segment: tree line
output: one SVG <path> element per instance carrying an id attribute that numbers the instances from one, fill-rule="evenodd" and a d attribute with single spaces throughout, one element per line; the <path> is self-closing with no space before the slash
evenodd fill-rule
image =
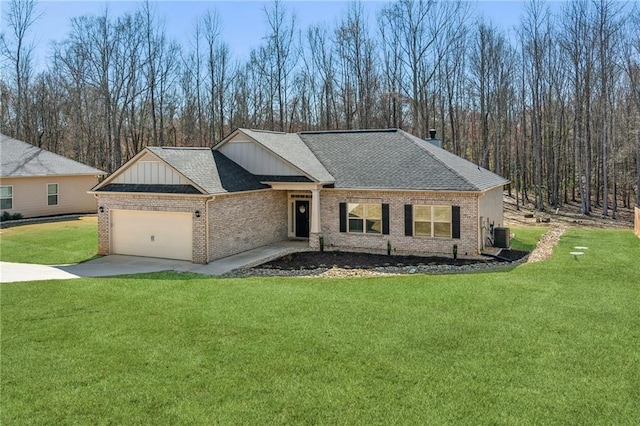
<path id="1" fill-rule="evenodd" d="M 616 215 L 616 208 L 640 205 L 640 6 L 609 0 L 570 0 L 554 13 L 543 1 L 531 0 L 525 6 L 518 26 L 509 30 L 474 16 L 473 4 L 458 1 L 400 0 L 385 5 L 371 18 L 363 3 L 350 3 L 336 23 L 299 28 L 294 11 L 278 0 L 263 9 L 267 32 L 245 61 L 235 57 L 226 42 L 219 13 L 212 9 L 197 20 L 186 44 L 168 37 L 163 18 L 149 1 L 140 4 L 136 11 L 115 16 L 108 12 L 71 18 L 67 38 L 52 46 L 46 70 L 36 72 L 28 34 L 39 18 L 35 0 L 12 0 L 7 7 L 0 46 L 3 60 L 0 87 L 0 123 L 3 133 L 111 172 L 148 145 L 211 146 L 237 127 L 285 131 L 400 128 L 425 139 L 436 128 L 445 148 L 511 180 L 510 192 L 520 200 L 533 201 L 539 210 L 579 201 L 584 214 Z"/>

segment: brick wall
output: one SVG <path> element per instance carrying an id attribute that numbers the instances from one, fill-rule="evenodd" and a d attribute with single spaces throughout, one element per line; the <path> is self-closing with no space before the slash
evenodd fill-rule
<path id="1" fill-rule="evenodd" d="M 287 239 L 287 191 L 277 191 L 273 190 L 247 193 L 245 194 L 239 193 L 216 197 L 209 205 L 208 215 L 210 224 L 209 231 L 209 261 L 242 252 L 251 249 Z"/>
<path id="2" fill-rule="evenodd" d="M 357 191 L 322 189 L 321 194 L 321 228 L 326 250 L 342 249 L 347 250 L 361 250 L 387 253 L 387 243 L 391 243 L 392 253 L 403 254 L 409 253 L 424 254 L 452 254 L 454 244 L 458 246 L 459 256 L 478 254 L 478 220 L 477 195 L 460 193 L 397 192 L 389 191 Z M 408 237 L 404 235 L 404 204 L 422 204 L 429 205 L 460 206 L 461 222 L 461 239 L 418 237 Z M 389 204 L 389 235 L 371 235 L 339 232 L 339 206 L 340 202 L 368 202 Z"/>
<path id="3" fill-rule="evenodd" d="M 98 211 L 98 254 L 105 255 L 111 254 L 110 249 L 110 210 L 114 209 L 123 210 L 137 210 L 171 212 L 193 212 L 197 210 L 201 212 L 201 218 L 193 217 L 192 233 L 193 237 L 192 262 L 197 263 L 207 263 L 206 230 L 206 199 L 199 197 L 174 197 L 143 194 L 130 194 L 125 196 L 113 194 L 99 194 L 98 199 L 98 206 L 104 208 L 103 212 Z"/>

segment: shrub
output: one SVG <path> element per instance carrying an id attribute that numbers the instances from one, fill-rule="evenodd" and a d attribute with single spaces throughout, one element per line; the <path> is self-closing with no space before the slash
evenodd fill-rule
<path id="1" fill-rule="evenodd" d="M 0 217 L 0 221 L 18 220 L 23 218 L 23 215 L 20 213 L 14 213 L 12 214 L 7 211 L 4 211 Z"/>

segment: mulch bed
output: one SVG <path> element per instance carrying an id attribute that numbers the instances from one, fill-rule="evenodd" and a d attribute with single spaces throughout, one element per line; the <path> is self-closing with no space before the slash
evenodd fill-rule
<path id="1" fill-rule="evenodd" d="M 401 255 L 390 255 L 336 251 L 314 252 L 301 252 L 290 254 L 263 264 L 258 268 L 267 269 L 290 270 L 325 268 L 335 267 L 345 269 L 369 269 L 389 267 L 397 267 L 435 265 L 447 265 L 458 266 L 493 263 L 500 263 L 516 261 L 526 256 L 529 252 L 514 250 L 502 250 L 498 258 L 488 257 L 481 259 L 454 259 L 449 257 Z"/>

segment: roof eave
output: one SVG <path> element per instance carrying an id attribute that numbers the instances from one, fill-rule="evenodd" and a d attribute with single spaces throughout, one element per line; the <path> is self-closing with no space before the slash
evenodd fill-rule
<path id="1" fill-rule="evenodd" d="M 174 193 L 169 193 L 147 192 L 126 192 L 106 191 L 102 191 L 90 190 L 86 193 L 94 195 L 108 195 L 125 196 L 129 196 L 133 194 L 137 195 L 154 196 L 160 196 L 183 197 L 187 197 L 208 198 L 212 196 L 219 195 L 225 193 L 215 194 L 196 194 Z"/>
<path id="2" fill-rule="evenodd" d="M 101 173 L 86 173 L 64 174 L 52 174 L 30 175 L 8 175 L 0 176 L 0 179 L 5 179 L 26 178 L 32 178 L 55 177 L 69 177 L 88 176 L 92 176 L 96 177 L 100 176 L 104 176 L 108 174 L 106 171 Z"/>

